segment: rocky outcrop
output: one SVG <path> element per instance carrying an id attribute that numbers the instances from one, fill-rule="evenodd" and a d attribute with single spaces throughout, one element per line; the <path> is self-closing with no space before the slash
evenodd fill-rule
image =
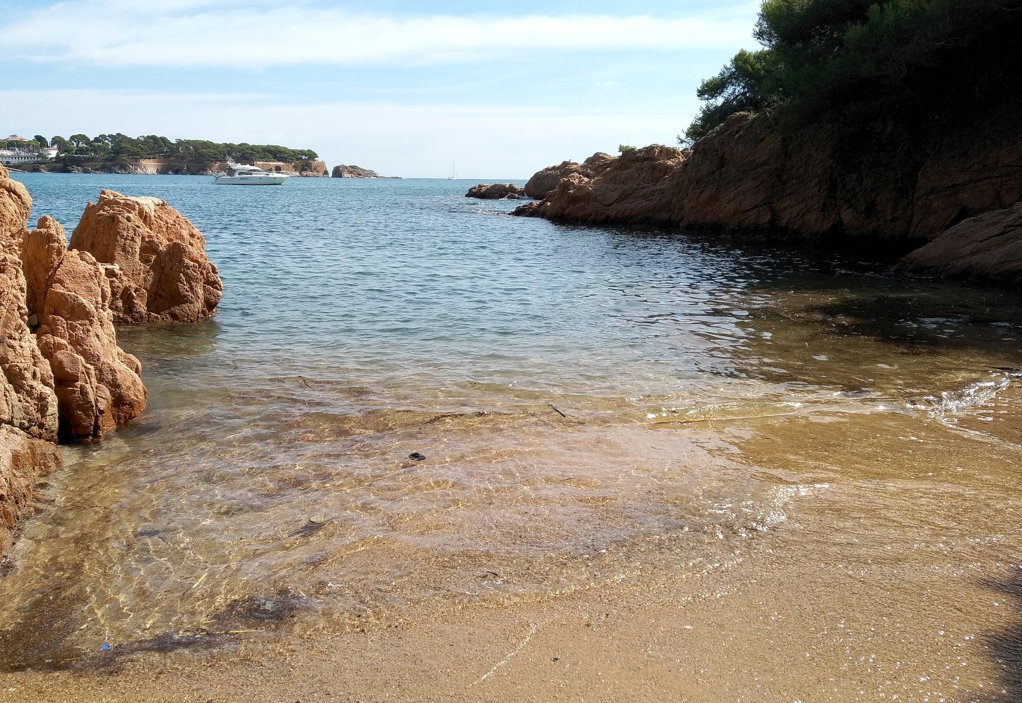
<path id="1" fill-rule="evenodd" d="M 335 178 L 379 178 L 378 173 L 372 170 L 363 168 L 355 165 L 346 165 L 342 164 L 334 167 L 330 175 Z"/>
<path id="2" fill-rule="evenodd" d="M 532 182 L 560 174 L 559 182 L 540 202 L 523 205 L 514 213 L 595 224 L 632 223 L 710 229 L 749 234 L 835 240 L 864 239 L 894 241 L 899 247 L 939 239 L 905 264 L 951 275 L 1014 281 L 1018 267 L 1013 206 L 1022 199 L 1022 144 L 1016 109 L 991 109 L 967 124 L 923 126 L 880 121 L 865 126 L 822 120 L 793 131 L 784 129 L 771 114 L 735 115 L 697 143 L 690 152 L 678 153 L 663 147 L 629 150 L 604 165 L 597 175 L 587 176 L 569 162 L 538 172 Z M 1006 210 L 998 216 L 973 222 L 962 221 L 995 210 Z"/>
<path id="3" fill-rule="evenodd" d="M 0 555 L 9 547 L 17 522 L 33 511 L 32 492 L 38 477 L 60 465 L 57 439 L 97 438 L 136 417 L 145 407 L 147 398 L 139 361 L 116 345 L 115 310 L 123 322 L 202 319 L 214 312 L 223 288 L 214 266 L 206 259 L 204 238 L 187 220 L 160 199 L 128 197 L 104 190 L 97 204 L 89 204 L 68 250 L 65 229 L 55 220 L 44 215 L 33 230 L 26 227 L 32 203 L 27 191 L 0 166 L 0 429 Z"/>
<path id="4" fill-rule="evenodd" d="M 213 315 L 222 296 L 222 283 L 215 266 L 206 257 L 204 237 L 188 220 L 162 200 L 149 197 L 130 197 L 104 189 L 97 203 L 89 203 L 71 238 L 70 249 L 88 252 L 104 266 L 111 290 L 110 308 L 116 324 L 135 324 L 165 321 L 196 321 Z"/>
<path id="5" fill-rule="evenodd" d="M 670 178 L 684 162 L 685 158 L 679 150 L 657 145 L 636 149 L 627 149 L 620 157 L 603 162 L 596 176 L 588 177 L 576 171 L 560 181 L 541 203 L 530 203 L 515 211 L 519 215 L 536 215 L 550 218 L 580 221 L 596 224 L 618 222 L 670 223 Z"/>
<path id="6" fill-rule="evenodd" d="M 99 437 L 136 417 L 145 408 L 147 394 L 141 379 L 141 366 L 138 360 L 118 347 L 110 308 L 111 288 L 102 266 L 87 252 L 63 249 L 65 230 L 51 218 L 43 217 L 35 230 L 26 232 L 22 247 L 31 310 L 39 322 L 35 332 L 39 349 L 50 364 L 60 417 L 60 435 L 65 438 L 88 438 Z"/>
<path id="7" fill-rule="evenodd" d="M 56 441 L 58 430 L 58 402 L 54 390 L 54 381 L 50 366 L 38 347 L 36 339 L 29 327 L 29 312 L 26 303 L 26 284 L 18 256 L 10 251 L 9 244 L 0 255 L 0 353 L 0 424 L 14 428 L 30 437 L 51 441 Z"/>
<path id="8" fill-rule="evenodd" d="M 54 443 L 58 430 L 58 407 L 50 367 L 39 350 L 28 323 L 27 288 L 19 254 L 20 240 L 29 215 L 31 200 L 23 186 L 9 179 L 7 171 L 0 165 L 0 555 L 5 554 L 12 541 L 17 522 L 31 513 L 33 488 L 39 477 L 57 467 L 60 462 L 60 455 Z"/>
<path id="9" fill-rule="evenodd" d="M 5 242 L 19 235 L 28 221 L 31 208 L 31 199 L 24 185 L 11 179 L 6 169 L 0 164 L 0 242 Z"/>
<path id="10" fill-rule="evenodd" d="M 466 194 L 466 197 L 482 199 L 520 199 L 524 194 L 523 189 L 512 183 L 498 183 L 490 185 L 485 183 L 481 183 L 471 188 Z"/>
<path id="11" fill-rule="evenodd" d="M 976 217 L 967 219 L 947 230 L 934 240 L 912 252 L 902 260 L 902 264 L 907 270 L 921 271 L 957 278 L 990 280 L 1016 285 L 1022 284 L 1022 201 L 1009 208 L 992 211 Z"/>
<path id="12" fill-rule="evenodd" d="M 586 178 L 592 178 L 602 173 L 614 161 L 614 157 L 602 152 L 598 152 L 580 164 L 572 161 L 565 161 L 558 165 L 545 168 L 533 175 L 526 184 L 524 188 L 525 194 L 531 198 L 542 199 L 554 189 L 565 178 L 574 174 L 579 174 Z"/>

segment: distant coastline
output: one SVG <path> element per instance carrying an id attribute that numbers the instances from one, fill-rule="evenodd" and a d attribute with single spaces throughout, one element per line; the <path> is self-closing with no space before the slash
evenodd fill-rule
<path id="1" fill-rule="evenodd" d="M 7 167 L 11 173 L 61 173 L 135 175 L 216 175 L 226 173 L 227 161 L 219 161 L 212 164 L 183 162 L 171 159 L 137 159 L 126 163 L 101 160 L 84 161 L 80 164 L 69 165 L 56 161 L 22 164 Z M 310 161 L 312 168 L 296 169 L 293 164 L 277 161 L 256 161 L 251 164 L 268 171 L 287 174 L 294 177 L 378 179 L 399 179 L 401 176 L 382 176 L 373 170 L 353 165 L 339 164 L 329 171 L 325 161 Z"/>

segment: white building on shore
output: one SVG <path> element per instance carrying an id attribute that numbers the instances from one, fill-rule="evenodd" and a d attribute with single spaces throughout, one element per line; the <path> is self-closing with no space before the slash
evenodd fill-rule
<path id="1" fill-rule="evenodd" d="M 38 149 L 0 149 L 0 164 L 7 165 L 12 165 L 34 163 L 43 161 L 46 157 L 40 154 Z"/>
<path id="2" fill-rule="evenodd" d="M 54 147 L 45 147 L 39 148 L 34 140 L 30 140 L 15 134 L 11 134 L 5 140 L 8 144 L 8 148 L 0 148 L 0 164 L 9 165 L 36 163 L 54 159 L 58 154 L 58 149 Z M 13 141 L 16 145 L 11 144 Z"/>

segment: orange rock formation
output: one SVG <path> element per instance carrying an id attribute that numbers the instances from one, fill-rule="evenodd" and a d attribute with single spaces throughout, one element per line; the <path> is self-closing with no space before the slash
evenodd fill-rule
<path id="1" fill-rule="evenodd" d="M 204 237 L 188 220 L 162 200 L 150 197 L 131 197 L 103 189 L 97 203 L 89 203 L 71 238 L 70 249 L 90 252 L 100 263 L 105 264 L 112 294 L 110 306 L 117 324 L 136 324 L 163 321 L 191 322 L 212 316 L 222 296 L 222 283 L 215 266 L 206 258 Z"/>

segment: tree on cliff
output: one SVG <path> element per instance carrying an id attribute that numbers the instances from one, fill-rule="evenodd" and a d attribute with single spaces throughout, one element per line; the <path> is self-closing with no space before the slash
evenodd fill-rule
<path id="1" fill-rule="evenodd" d="M 765 48 L 756 52 L 740 51 L 718 75 L 703 81 L 696 94 L 705 103 L 680 142 L 696 141 L 736 112 L 754 112 L 775 106 L 796 122 L 856 103 L 871 103 L 873 113 L 903 113 L 919 116 L 947 101 L 949 96 L 975 100 L 1018 84 L 1022 54 L 1016 40 L 1022 25 L 1022 7 L 1019 0 L 764 0 L 753 35 Z"/>

